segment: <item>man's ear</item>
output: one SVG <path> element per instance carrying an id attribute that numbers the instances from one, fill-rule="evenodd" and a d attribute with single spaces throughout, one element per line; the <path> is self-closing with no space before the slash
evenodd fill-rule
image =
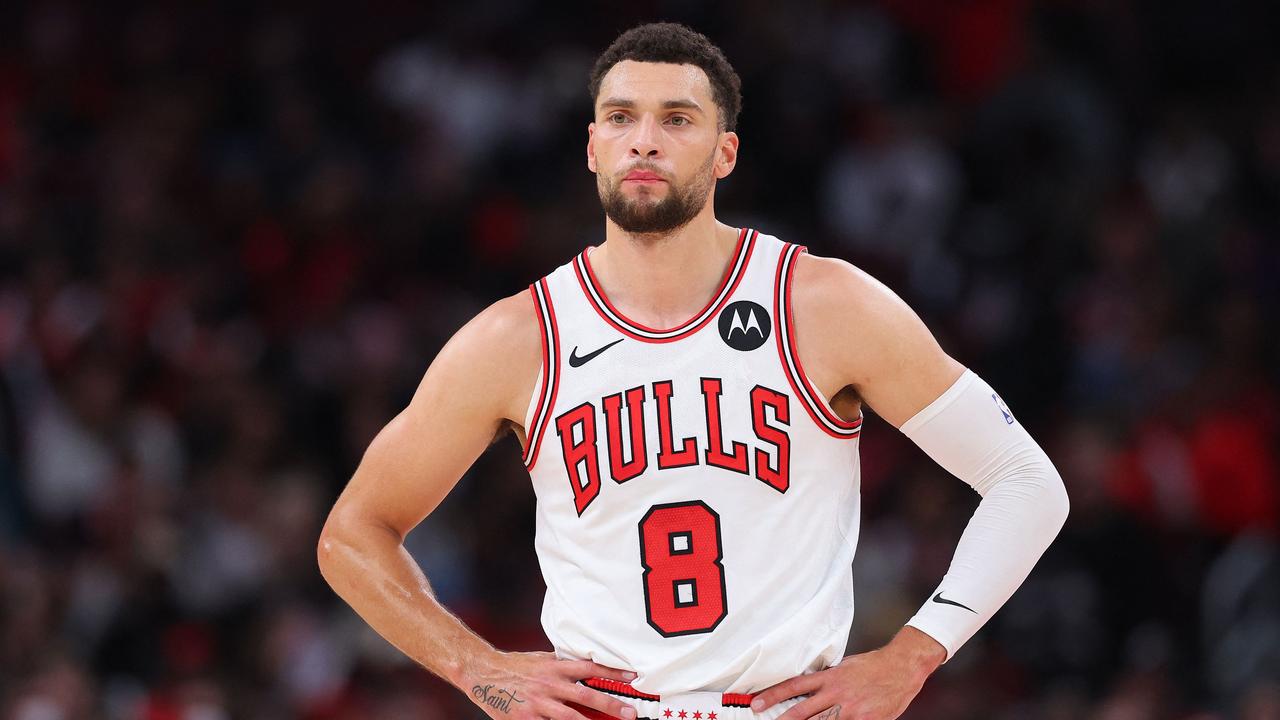
<path id="1" fill-rule="evenodd" d="M 588 126 L 587 161 L 587 167 L 592 173 L 597 173 L 596 161 L 594 149 L 594 135 L 595 123 L 591 122 Z"/>
<path id="2" fill-rule="evenodd" d="M 722 134 L 718 151 L 718 157 L 715 168 L 716 179 L 721 179 L 730 175 L 736 165 L 739 143 L 739 139 L 735 132 L 729 131 Z"/>

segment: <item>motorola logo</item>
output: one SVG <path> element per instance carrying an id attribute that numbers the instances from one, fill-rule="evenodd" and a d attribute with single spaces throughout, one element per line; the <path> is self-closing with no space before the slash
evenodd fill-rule
<path id="1" fill-rule="evenodd" d="M 739 301 L 729 304 L 721 313 L 718 320 L 719 335 L 726 344 L 739 351 L 752 351 L 763 345 L 770 336 L 771 328 L 771 320 L 765 308 L 758 304 L 750 301 Z"/>

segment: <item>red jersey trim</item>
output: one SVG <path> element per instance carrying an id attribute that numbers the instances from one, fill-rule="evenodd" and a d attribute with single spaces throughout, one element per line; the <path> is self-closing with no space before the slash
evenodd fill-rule
<path id="1" fill-rule="evenodd" d="M 589 687 L 616 695 L 643 700 L 660 701 L 662 696 L 642 692 L 637 690 L 628 683 L 606 678 L 591 677 L 580 681 Z"/>
<path id="2" fill-rule="evenodd" d="M 695 333 L 710 321 L 733 293 L 744 276 L 759 233 L 744 227 L 740 232 L 733 261 L 724 276 L 718 289 L 706 306 L 686 322 L 667 330 L 655 329 L 632 321 L 615 308 L 601 289 L 594 275 L 585 250 L 574 260 L 574 269 L 580 285 L 589 303 L 605 321 L 628 337 L 645 342 L 665 343 L 681 339 Z"/>
<path id="3" fill-rule="evenodd" d="M 625 682 L 605 678 L 591 677 L 577 681 L 580 683 L 597 690 L 622 697 L 658 702 L 662 701 L 662 696 L 642 692 Z M 722 693 L 721 705 L 725 707 L 748 707 L 756 695 L 740 693 Z M 600 717 L 613 719 L 610 716 L 601 714 Z"/>
<path id="4" fill-rule="evenodd" d="M 541 333 L 543 376 L 537 405 L 529 424 L 526 450 L 523 457 L 526 468 L 532 470 L 537 458 L 548 417 L 554 407 L 557 394 L 560 369 L 560 348 L 557 323 L 554 308 L 545 278 L 530 286 L 538 314 Z"/>
<path id="5" fill-rule="evenodd" d="M 816 390 L 804 372 L 795 343 L 793 315 L 790 292 L 796 257 L 808 249 L 788 242 L 780 256 L 775 281 L 774 316 L 779 326 L 776 341 L 782 366 L 790 384 L 813 421 L 833 438 L 848 439 L 859 437 L 862 418 L 852 422 L 840 418 Z"/>

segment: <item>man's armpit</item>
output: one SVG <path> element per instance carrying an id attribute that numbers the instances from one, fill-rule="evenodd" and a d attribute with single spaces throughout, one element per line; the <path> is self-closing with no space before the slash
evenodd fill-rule
<path id="1" fill-rule="evenodd" d="M 509 432 L 516 440 L 523 448 L 523 428 L 512 420 L 508 419 L 504 419 L 498 426 L 488 445 L 490 448 L 505 438 Z"/>

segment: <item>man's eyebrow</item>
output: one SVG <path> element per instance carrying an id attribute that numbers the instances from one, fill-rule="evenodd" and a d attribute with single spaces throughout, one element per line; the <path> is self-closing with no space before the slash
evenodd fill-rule
<path id="1" fill-rule="evenodd" d="M 705 114 L 703 108 L 695 101 L 691 99 L 671 99 L 663 102 L 661 106 L 665 109 L 690 109 Z M 609 107 L 635 108 L 637 104 L 633 100 L 615 97 L 611 97 L 601 101 L 600 107 Z"/>

